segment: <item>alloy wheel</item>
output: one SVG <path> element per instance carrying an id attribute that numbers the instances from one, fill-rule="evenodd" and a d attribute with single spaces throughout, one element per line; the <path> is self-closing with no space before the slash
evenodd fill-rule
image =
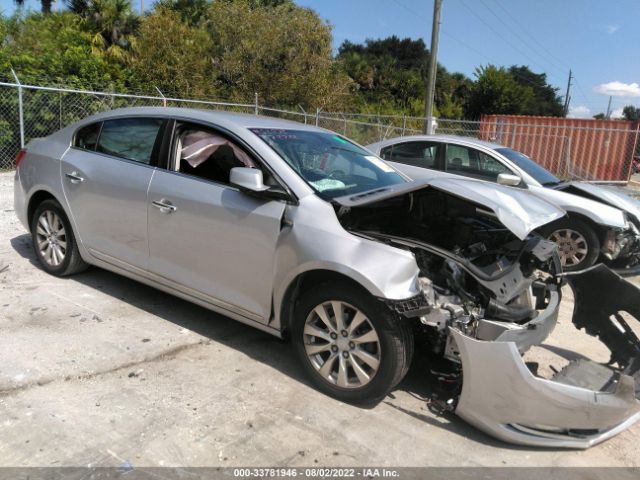
<path id="1" fill-rule="evenodd" d="M 379 369 L 381 357 L 381 346 L 379 337 L 372 323 L 362 311 L 343 301 L 328 301 L 316 306 L 309 314 L 305 322 L 303 333 L 305 351 L 311 364 L 324 380 L 338 387 L 349 389 L 362 387 L 371 381 Z"/>
<path id="2" fill-rule="evenodd" d="M 584 261 L 588 254 L 589 250 L 587 241 L 581 233 L 571 229 L 561 229 L 553 232 L 549 237 L 550 240 L 556 243 L 562 266 L 565 267 L 573 267 Z"/>
<path id="3" fill-rule="evenodd" d="M 36 236 L 37 244 L 41 258 L 49 265 L 53 267 L 57 267 L 64 261 L 67 251 L 67 237 L 63 221 L 58 214 L 51 210 L 45 210 L 39 216 L 36 229 Z"/>

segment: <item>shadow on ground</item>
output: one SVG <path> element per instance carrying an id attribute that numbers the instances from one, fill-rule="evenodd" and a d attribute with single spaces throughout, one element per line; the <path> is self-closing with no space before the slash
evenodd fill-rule
<path id="1" fill-rule="evenodd" d="M 224 316 L 117 274 L 92 266 L 86 271 L 69 278 L 60 278 L 61 282 L 78 282 L 153 315 L 221 344 L 236 349 L 249 357 L 273 368 L 302 384 L 310 386 L 290 343 Z M 436 397 L 436 382 L 429 373 L 429 358 L 417 353 L 406 378 L 381 402 L 426 424 L 427 428 L 436 427 L 490 446 L 520 450 L 538 450 L 505 444 L 486 435 L 463 421 L 450 412 L 434 415 L 428 411 L 427 404 Z M 15 251 L 37 268 L 39 264 L 34 254 L 30 235 L 25 234 L 13 238 L 10 242 Z M 408 406 L 397 397 L 400 391 L 420 400 Z"/>

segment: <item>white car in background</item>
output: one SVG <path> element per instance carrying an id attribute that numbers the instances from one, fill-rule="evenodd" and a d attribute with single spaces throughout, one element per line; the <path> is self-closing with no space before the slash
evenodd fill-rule
<path id="1" fill-rule="evenodd" d="M 564 182 L 522 153 L 501 145 L 470 138 L 444 135 L 399 137 L 368 145 L 368 149 L 386 160 L 404 173 L 415 179 L 432 178 L 438 176 L 462 176 L 501 184 L 523 189 L 560 207 L 567 212 L 567 216 L 539 229 L 539 233 L 557 243 L 564 271 L 575 271 L 590 267 L 600 261 L 622 274 L 635 274 L 640 272 L 640 202 L 612 188 L 585 182 Z"/>

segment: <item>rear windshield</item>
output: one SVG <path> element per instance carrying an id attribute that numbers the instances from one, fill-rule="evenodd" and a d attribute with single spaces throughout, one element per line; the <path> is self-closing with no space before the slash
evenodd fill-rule
<path id="1" fill-rule="evenodd" d="M 376 156 L 338 135 L 326 132 L 280 129 L 253 129 L 251 130 L 273 149 L 322 197 L 331 198 L 363 192 L 408 181 L 392 167 Z"/>

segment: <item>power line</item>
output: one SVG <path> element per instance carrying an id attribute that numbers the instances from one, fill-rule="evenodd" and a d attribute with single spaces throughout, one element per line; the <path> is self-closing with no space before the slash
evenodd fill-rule
<path id="1" fill-rule="evenodd" d="M 518 25 L 522 32 L 530 38 L 548 55 L 550 60 L 554 59 L 559 63 L 557 64 L 563 67 L 567 62 L 559 58 L 553 53 L 544 46 L 534 35 L 530 34 L 524 26 L 504 7 L 500 4 L 499 0 L 494 0 L 494 3 L 517 25 Z"/>
<path id="2" fill-rule="evenodd" d="M 489 29 L 497 36 L 510 46 L 514 50 L 524 57 L 525 57 L 532 61 L 533 64 L 538 66 L 545 70 L 545 68 L 516 46 L 501 34 L 495 29 L 483 18 L 472 9 L 463 1 L 461 0 L 460 4 L 479 20 Z"/>
<path id="3" fill-rule="evenodd" d="M 484 0 L 479 0 L 482 5 L 509 31 L 518 39 L 521 41 L 524 46 L 528 48 L 534 53 L 546 61 L 548 60 L 548 55 L 541 53 L 537 48 L 533 48 L 533 46 L 526 40 L 514 29 L 491 9 L 485 2 Z M 560 71 L 561 70 L 564 76 L 567 69 L 564 65 L 560 69 L 555 65 L 552 67 Z"/>
<path id="4" fill-rule="evenodd" d="M 478 49 L 448 32 L 447 30 L 441 27 L 440 32 L 447 37 L 455 41 L 466 48 L 487 60 L 490 63 L 494 63 L 494 60 Z M 424 21 L 430 21 L 415 10 L 405 5 L 398 0 L 392 0 L 398 5 L 416 17 Z M 538 86 L 539 85 L 532 81 L 530 79 L 515 72 L 509 72 L 515 77 L 534 86 Z"/>

